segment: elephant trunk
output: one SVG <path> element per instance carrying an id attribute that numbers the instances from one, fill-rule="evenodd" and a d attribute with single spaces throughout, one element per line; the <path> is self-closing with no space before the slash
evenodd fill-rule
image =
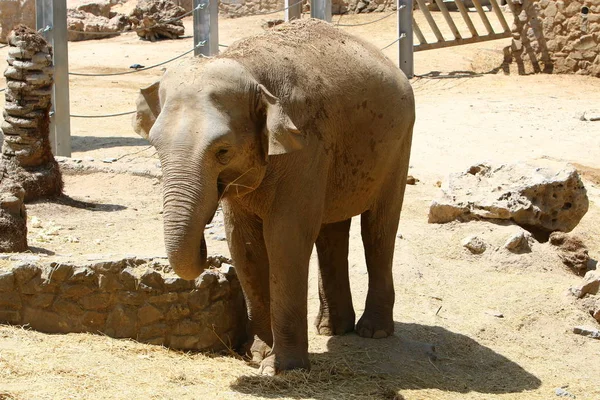
<path id="1" fill-rule="evenodd" d="M 179 276 L 190 281 L 199 276 L 206 267 L 207 261 L 207 248 L 204 233 L 205 226 L 212 220 L 218 205 L 218 192 L 216 178 L 213 185 L 211 178 L 204 176 L 198 176 L 198 168 L 194 171 L 171 171 L 164 167 L 164 230 L 165 244 L 170 265 Z"/>

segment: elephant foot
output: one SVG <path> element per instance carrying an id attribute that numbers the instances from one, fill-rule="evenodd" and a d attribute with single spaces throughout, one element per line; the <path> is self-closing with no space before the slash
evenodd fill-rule
<path id="1" fill-rule="evenodd" d="M 334 317 L 328 312 L 321 310 L 315 320 L 315 325 L 317 330 L 320 335 L 328 336 L 341 335 L 354 331 L 355 317 L 354 311 L 345 316 L 340 316 Z"/>
<path id="2" fill-rule="evenodd" d="M 259 370 L 259 374 L 267 376 L 273 376 L 286 371 L 298 369 L 309 370 L 310 368 L 310 363 L 308 359 L 308 355 L 301 357 L 282 357 L 275 354 L 271 354 L 262 361 Z"/>
<path id="3" fill-rule="evenodd" d="M 394 331 L 394 325 L 392 319 L 387 320 L 383 318 L 374 318 L 370 316 L 365 312 L 358 322 L 356 326 L 356 331 L 361 337 L 378 339 L 387 337 L 392 335 Z"/>

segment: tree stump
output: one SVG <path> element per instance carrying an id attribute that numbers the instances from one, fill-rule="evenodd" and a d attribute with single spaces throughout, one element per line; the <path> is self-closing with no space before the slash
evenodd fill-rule
<path id="1" fill-rule="evenodd" d="M 4 140 L 0 162 L 0 171 L 4 171 L 13 181 L 24 189 L 24 198 L 26 202 L 42 198 L 53 197 L 61 194 L 63 185 L 61 174 L 58 165 L 52 153 L 49 138 L 50 112 L 53 80 L 52 48 L 40 34 L 20 24 L 8 36 L 9 49 L 7 60 L 9 65 L 4 73 L 7 83 L 5 99 L 4 121 L 0 127 L 4 135 Z"/>

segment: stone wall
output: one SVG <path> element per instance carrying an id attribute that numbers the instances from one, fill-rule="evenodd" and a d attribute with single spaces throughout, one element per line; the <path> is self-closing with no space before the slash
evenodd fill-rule
<path id="1" fill-rule="evenodd" d="M 219 5 L 220 15 L 227 17 L 237 17 L 280 10 L 284 8 L 284 0 L 221 0 Z M 396 9 L 396 0 L 332 0 L 332 14 L 359 13 L 391 11 Z M 303 0 L 303 10 L 306 12 L 310 10 L 310 0 Z M 180 0 L 183 7 L 186 7 L 185 0 Z"/>
<path id="2" fill-rule="evenodd" d="M 600 0 L 585 0 L 581 1 L 569 0 L 524 0 L 522 5 L 515 3 L 515 24 L 513 28 L 512 58 L 518 63 L 520 73 L 538 72 L 557 73 L 573 73 L 589 75 L 600 77 Z"/>
<path id="3" fill-rule="evenodd" d="M 21 23 L 27 26 L 34 28 L 36 24 L 35 13 L 35 0 L 0 0 L 0 43 L 6 43 L 6 38 L 8 34 L 17 24 Z"/>
<path id="4" fill-rule="evenodd" d="M 213 266 L 194 281 L 187 281 L 177 277 L 172 273 L 166 260 L 128 258 L 117 261 L 101 262 L 85 266 L 61 264 L 39 265 L 24 263 L 9 270 L 0 270 L 0 323 L 27 325 L 36 330 L 49 333 L 87 332 L 102 333 L 115 338 L 130 338 L 147 343 L 167 346 L 175 349 L 221 351 L 228 347 L 236 348 L 244 342 L 247 316 L 242 291 L 233 267 L 222 258 L 210 260 Z"/>

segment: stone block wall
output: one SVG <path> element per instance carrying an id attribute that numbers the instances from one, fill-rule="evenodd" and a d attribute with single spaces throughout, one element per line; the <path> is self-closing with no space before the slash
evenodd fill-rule
<path id="1" fill-rule="evenodd" d="M 512 56 L 519 66 L 519 73 L 539 72 L 556 73 L 573 73 L 589 75 L 600 77 L 600 0 L 524 0 L 522 4 L 515 3 L 515 22 L 513 30 Z"/>
<path id="2" fill-rule="evenodd" d="M 231 17 L 238 17 L 280 10 L 285 8 L 283 0 L 220 0 L 219 6 L 220 16 Z M 391 11 L 396 9 L 396 0 L 332 0 L 332 14 L 359 13 Z M 310 11 L 310 0 L 303 0 L 303 11 Z M 180 0 L 183 7 L 186 7 L 185 0 Z"/>
<path id="3" fill-rule="evenodd" d="M 8 270 L 0 270 L 0 323 L 27 325 L 36 330 L 49 333 L 89 332 L 102 333 L 115 338 L 130 338 L 147 343 L 167 346 L 176 349 L 222 351 L 227 347 L 236 348 L 245 341 L 247 315 L 242 291 L 234 269 L 224 258 L 212 259 L 213 268 L 207 270 L 194 281 L 187 281 L 174 276 L 165 260 L 128 258 L 117 261 L 111 261 L 82 266 L 64 264 L 36 265 L 27 262 Z"/>

